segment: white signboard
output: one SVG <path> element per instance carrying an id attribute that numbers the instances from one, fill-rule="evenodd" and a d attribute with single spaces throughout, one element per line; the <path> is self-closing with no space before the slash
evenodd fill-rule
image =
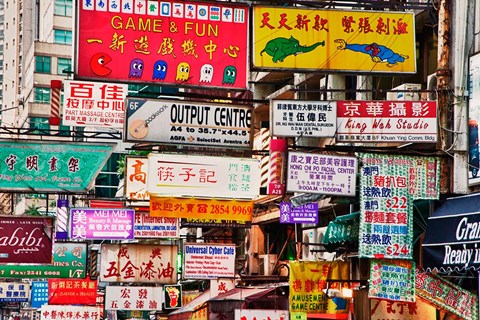
<path id="1" fill-rule="evenodd" d="M 145 155 L 144 157 L 138 156 L 125 156 L 125 173 L 124 177 L 125 193 L 125 198 L 129 200 L 140 201 L 145 201 L 148 207 L 149 195 L 147 191 L 147 181 L 148 163 L 148 159 Z"/>
<path id="2" fill-rule="evenodd" d="M 239 105 L 203 103 L 193 101 L 177 100 L 163 100 L 132 98 L 127 98 L 126 120 L 125 133 L 126 141 L 137 142 L 148 142 L 193 145 L 206 145 L 214 147 L 240 148 L 249 149 L 251 145 L 252 121 L 252 107 Z"/>
<path id="3" fill-rule="evenodd" d="M 251 158 L 216 157 L 208 156 L 198 156 L 163 154 L 149 154 L 148 159 L 148 173 L 147 177 L 148 192 L 156 196 L 197 197 L 219 198 L 252 199 L 258 197 L 260 189 L 260 160 Z"/>
<path id="4" fill-rule="evenodd" d="M 222 278 L 234 278 L 235 274 L 235 245 L 207 244 L 186 243 L 184 246 L 184 277 L 187 279 L 203 279 Z"/>
<path id="5" fill-rule="evenodd" d="M 235 313 L 234 318 L 236 320 L 289 320 L 289 310 L 265 309 L 257 309 L 253 310 L 245 309 L 235 309 Z"/>
<path id="6" fill-rule="evenodd" d="M 290 100 L 271 100 L 271 128 L 273 136 L 296 137 L 334 137 L 336 132 L 336 122 L 337 110 L 335 101 L 312 101 Z"/>
<path id="7" fill-rule="evenodd" d="M 125 99 L 128 93 L 128 84 L 120 84 L 100 82 L 92 82 L 72 80 L 67 80 L 63 82 L 64 88 L 63 119 L 63 124 L 70 126 L 82 126 L 105 127 L 122 129 L 124 126 L 124 121 L 125 113 L 124 109 Z"/>
<path id="8" fill-rule="evenodd" d="M 158 217 L 154 217 L 150 216 L 148 212 L 135 212 L 134 238 L 179 238 L 179 218 Z"/>
<path id="9" fill-rule="evenodd" d="M 316 154 L 310 153 L 288 152 L 287 183 L 287 192 L 293 192 L 326 194 L 337 195 L 354 196 L 355 192 L 357 168 L 357 158 L 346 156 L 335 156 L 327 154 Z"/>
<path id="10" fill-rule="evenodd" d="M 0 302 L 28 302 L 29 300 L 30 285 L 28 283 L 16 282 L 0 282 Z M 15 238 L 17 242 L 20 239 Z M 33 240 L 33 236 L 32 238 L 27 238 Z M 24 241 L 25 237 L 21 240 Z M 25 254 L 29 254 L 28 252 Z M 39 249 L 34 248 L 37 250 Z"/>
<path id="11" fill-rule="evenodd" d="M 46 304 L 41 307 L 40 312 L 40 320 L 80 320 L 101 320 L 101 311 L 100 307 L 86 306 L 60 305 L 48 305 Z"/>
<path id="12" fill-rule="evenodd" d="M 163 287 L 148 287 L 126 286 L 106 286 L 105 301 L 105 310 L 161 310 L 163 301 Z"/>

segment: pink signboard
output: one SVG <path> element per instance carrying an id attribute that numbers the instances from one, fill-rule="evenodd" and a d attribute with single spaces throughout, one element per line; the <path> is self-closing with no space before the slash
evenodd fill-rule
<path id="1" fill-rule="evenodd" d="M 134 223 L 135 213 L 134 209 L 105 209 L 83 208 L 72 208 L 70 211 L 71 219 L 70 238 L 77 240 L 119 240 L 134 239 Z"/>
<path id="2" fill-rule="evenodd" d="M 437 140 L 437 105 L 436 101 L 337 101 L 337 125 L 336 138 L 338 142 L 375 142 L 410 143 L 414 142 L 423 143 L 435 143 Z"/>
<path id="3" fill-rule="evenodd" d="M 0 264 L 7 263 L 24 263 L 47 264 L 51 264 L 53 260 L 52 244 L 54 224 L 52 218 L 20 217 L 10 217 L 2 216 L 0 219 Z"/>
<path id="4" fill-rule="evenodd" d="M 148 83 L 236 88 L 246 89 L 247 70 L 248 6 L 239 4 L 215 2 L 183 2 L 132 0 L 115 1 L 101 1 L 81 0 L 78 10 L 76 74 L 79 79 L 86 79 Z"/>

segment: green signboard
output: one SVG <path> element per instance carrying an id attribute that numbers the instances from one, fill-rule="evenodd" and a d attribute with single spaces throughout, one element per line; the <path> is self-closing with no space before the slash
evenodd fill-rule
<path id="1" fill-rule="evenodd" d="M 113 152 L 114 144 L 105 144 L 99 145 L 83 143 L 77 143 L 31 142 L 23 142 L 0 141 L 0 190 L 14 191 L 18 190 L 34 192 L 66 192 L 86 192 L 93 184 L 95 178 Z"/>
<path id="2" fill-rule="evenodd" d="M 0 265 L 0 278 L 31 278 L 35 279 L 52 278 L 86 278 L 87 248 L 87 243 L 79 242 L 58 243 L 57 241 L 54 245 L 53 265 L 26 265 L 18 264 Z"/>

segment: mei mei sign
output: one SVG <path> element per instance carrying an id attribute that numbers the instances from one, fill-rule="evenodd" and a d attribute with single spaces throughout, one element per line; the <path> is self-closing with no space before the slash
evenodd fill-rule
<path id="1" fill-rule="evenodd" d="M 54 227 L 52 218 L 24 217 L 26 216 L 10 217 L 2 216 L 0 219 L 0 263 L 24 263 L 47 264 L 52 264 L 52 259 L 53 231 Z"/>
<path id="2" fill-rule="evenodd" d="M 206 3 L 134 0 L 112 1 L 100 1 L 82 0 L 78 11 L 77 58 L 76 73 L 79 79 L 109 80 L 148 83 L 236 88 L 246 89 L 246 82 L 248 19 L 248 6 L 239 4 L 210 2 Z"/>

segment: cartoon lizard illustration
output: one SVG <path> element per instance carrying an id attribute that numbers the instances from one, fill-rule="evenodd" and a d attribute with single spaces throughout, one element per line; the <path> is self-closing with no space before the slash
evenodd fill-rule
<path id="1" fill-rule="evenodd" d="M 346 50 L 346 49 L 367 54 L 371 56 L 373 62 L 386 62 L 388 67 L 392 67 L 398 63 L 404 62 L 410 56 L 396 53 L 388 47 L 375 43 L 367 44 L 347 44 L 345 40 L 341 39 L 337 39 L 333 41 L 338 44 L 337 49 L 342 50 Z"/>
<path id="2" fill-rule="evenodd" d="M 276 38 L 268 41 L 264 49 L 260 53 L 261 56 L 265 52 L 272 57 L 272 61 L 275 63 L 279 62 L 283 62 L 285 58 L 291 55 L 297 55 L 297 54 L 310 52 L 319 46 L 325 46 L 325 41 L 315 43 L 309 46 L 304 46 L 300 45 L 298 40 L 291 36 L 289 39 L 281 37 Z"/>

